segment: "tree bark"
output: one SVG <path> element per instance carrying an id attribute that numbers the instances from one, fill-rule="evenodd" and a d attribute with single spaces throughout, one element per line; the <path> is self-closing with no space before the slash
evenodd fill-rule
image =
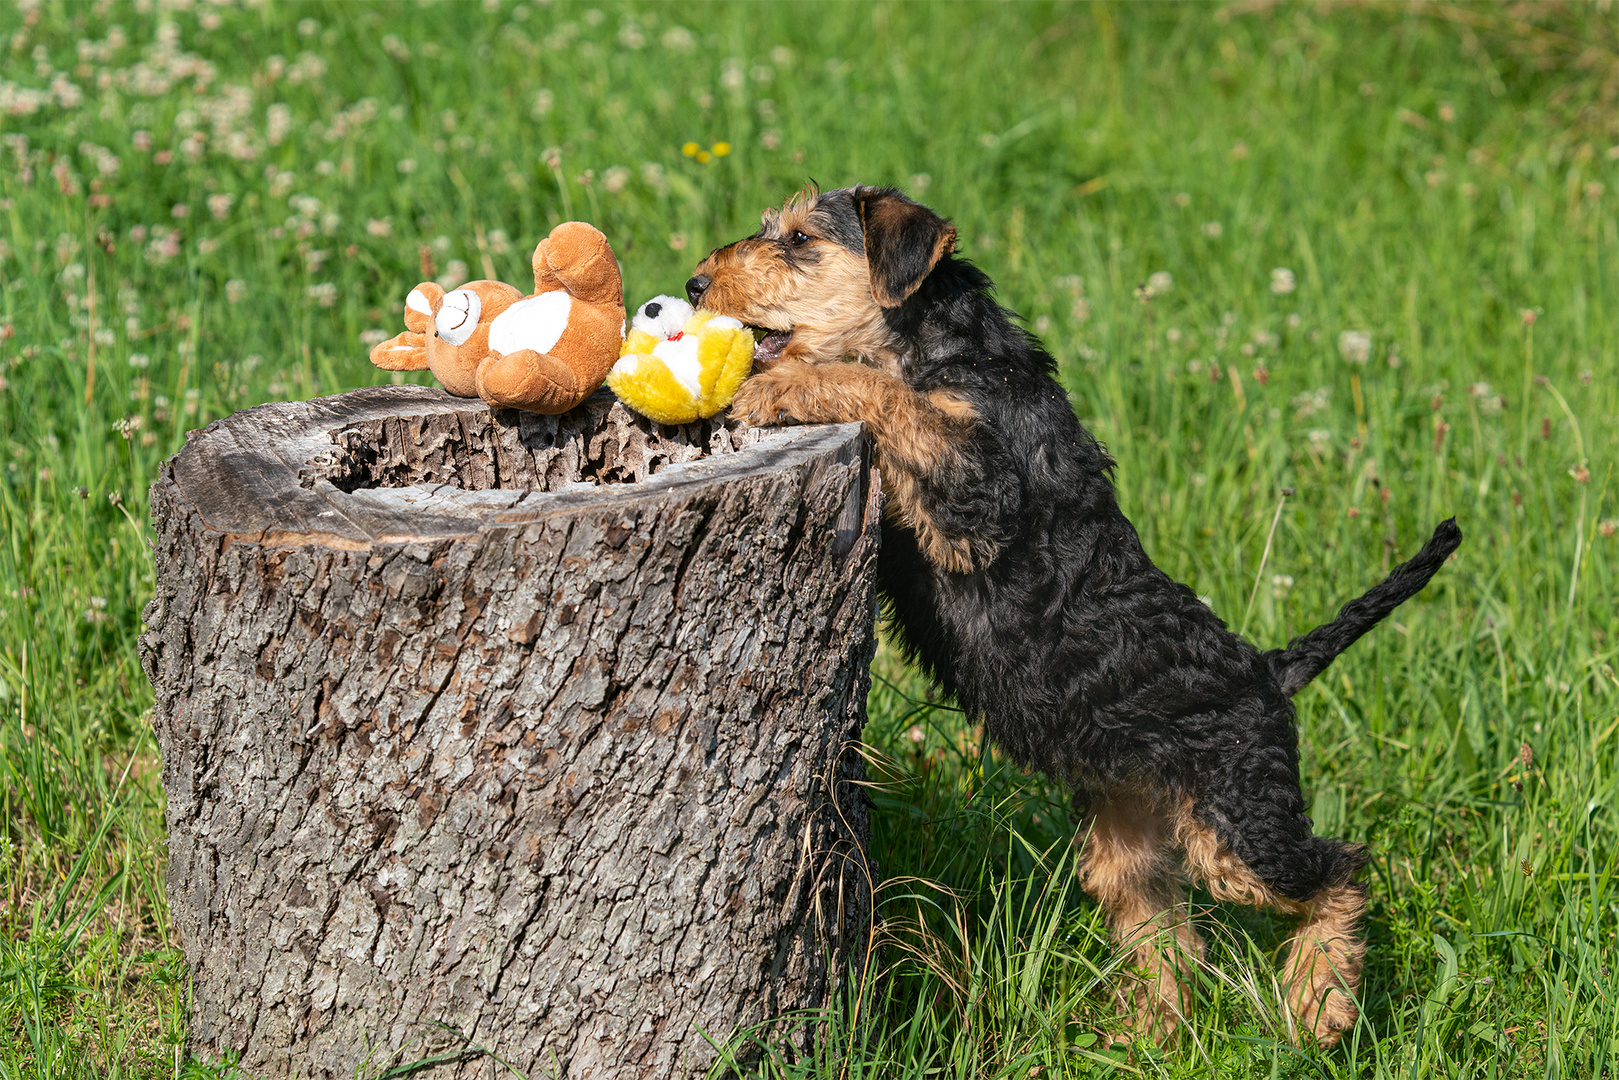
<path id="1" fill-rule="evenodd" d="M 491 1054 L 528 1075 L 606 1078 L 701 1074 L 737 1027 L 826 1002 L 841 980 L 864 972 L 873 886 L 859 738 L 873 650 L 879 485 L 857 424 L 758 431 L 717 420 L 668 429 L 634 417 L 604 393 L 560 418 L 498 411 L 427 388 L 391 387 L 250 409 L 194 433 L 152 487 L 157 585 L 141 641 L 168 795 L 171 914 L 194 979 L 191 1046 L 204 1056 L 233 1049 L 250 1075 L 348 1077 L 440 1057 L 434 1076 L 490 1076 Z"/>

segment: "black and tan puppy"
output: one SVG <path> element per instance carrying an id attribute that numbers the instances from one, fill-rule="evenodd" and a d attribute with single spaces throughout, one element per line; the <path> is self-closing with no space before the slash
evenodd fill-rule
<path id="1" fill-rule="evenodd" d="M 1187 908 L 1187 872 L 1219 899 L 1270 907 L 1301 918 L 1283 978 L 1298 1029 L 1329 1045 L 1356 1019 L 1366 891 L 1354 878 L 1367 859 L 1360 846 L 1314 836 L 1301 790 L 1293 695 L 1400 603 L 1421 589 L 1461 541 L 1453 520 L 1441 524 L 1423 550 L 1324 626 L 1266 653 L 1231 632 L 1209 608 L 1154 566 L 1116 502 L 1109 455 L 1077 421 L 1045 350 L 993 301 L 987 276 L 955 254 L 951 223 L 892 189 L 859 187 L 799 196 L 765 218 L 759 233 L 709 254 L 687 285 L 692 301 L 766 331 L 755 358 L 764 369 L 741 387 L 733 411 L 755 423 L 863 421 L 873 436 L 887 500 L 878 581 L 893 624 L 910 655 L 1018 762 L 1069 782 L 1089 821 L 1081 861 L 1083 885 L 1104 907 L 1111 929 L 1146 973 L 1131 982 L 1128 1004 L 1137 1031 L 1166 1035 L 1188 1005 L 1187 963 L 1200 947 Z"/>

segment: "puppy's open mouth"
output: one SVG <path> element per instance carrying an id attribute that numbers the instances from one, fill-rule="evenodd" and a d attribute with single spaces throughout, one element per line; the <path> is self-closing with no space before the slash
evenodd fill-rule
<path id="1" fill-rule="evenodd" d="M 754 363 L 769 363 L 779 359 L 793 335 L 793 329 L 775 330 L 762 327 L 749 327 L 754 331 L 756 342 L 754 352 Z"/>

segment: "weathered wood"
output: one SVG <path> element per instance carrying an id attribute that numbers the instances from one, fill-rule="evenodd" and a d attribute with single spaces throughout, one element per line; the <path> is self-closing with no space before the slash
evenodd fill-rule
<path id="1" fill-rule="evenodd" d="M 399 386 L 247 410 L 194 434 L 152 487 L 157 585 L 141 642 L 168 791 L 171 913 L 195 983 L 191 1044 L 201 1054 L 234 1049 L 251 1075 L 338 1077 L 443 1053 L 451 1059 L 430 1075 L 486 1076 L 485 1049 L 527 1074 L 601 1078 L 691 1075 L 715 1060 L 707 1040 L 782 1011 L 818 1005 L 864 958 L 872 896 L 859 739 L 873 643 L 879 487 L 858 425 L 760 431 L 719 422 L 660 429 L 601 396 L 561 418 L 501 412 L 433 390 Z"/>

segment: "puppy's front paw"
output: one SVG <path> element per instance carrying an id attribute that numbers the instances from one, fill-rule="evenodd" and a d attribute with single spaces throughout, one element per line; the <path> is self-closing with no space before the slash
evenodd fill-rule
<path id="1" fill-rule="evenodd" d="M 731 415 L 752 426 L 765 426 L 795 422 L 813 422 L 812 389 L 817 380 L 814 365 L 797 361 L 784 361 L 750 377 L 741 385 L 731 405 Z"/>

